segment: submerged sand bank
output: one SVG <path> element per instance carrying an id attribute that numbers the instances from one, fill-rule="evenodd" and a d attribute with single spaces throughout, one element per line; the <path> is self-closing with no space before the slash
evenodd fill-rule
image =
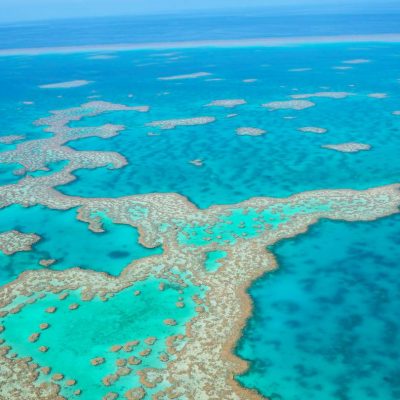
<path id="1" fill-rule="evenodd" d="M 155 49 L 166 49 L 214 47 L 271 47 L 293 45 L 312 44 L 347 43 L 364 43 L 368 42 L 377 43 L 393 42 L 395 43 L 400 42 L 400 34 L 379 34 L 375 35 L 349 35 L 327 36 L 309 36 L 278 38 L 262 38 L 231 40 L 215 40 L 193 41 L 165 42 L 107 44 L 99 45 L 66 46 L 58 47 L 22 48 L 0 49 L 0 56 L 33 55 L 52 54 L 81 53 L 92 52 L 121 51 Z"/>

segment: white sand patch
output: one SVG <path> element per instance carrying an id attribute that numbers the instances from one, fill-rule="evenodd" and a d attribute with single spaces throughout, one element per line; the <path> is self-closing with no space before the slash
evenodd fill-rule
<path id="1" fill-rule="evenodd" d="M 290 72 L 303 72 L 310 71 L 313 69 L 311 68 L 294 68 L 292 69 L 287 70 Z"/>
<path id="2" fill-rule="evenodd" d="M 287 109 L 300 110 L 306 109 L 315 106 L 315 103 L 312 102 L 307 100 L 290 100 L 286 101 L 277 101 L 264 104 L 262 106 L 271 110 Z"/>
<path id="3" fill-rule="evenodd" d="M 108 55 L 105 54 L 101 55 L 94 55 L 87 57 L 87 59 L 92 60 L 105 60 L 117 58 L 117 56 L 113 55 Z"/>
<path id="4" fill-rule="evenodd" d="M 341 152 L 350 153 L 355 153 L 361 151 L 366 151 L 371 149 L 371 145 L 367 144 L 353 142 L 349 142 L 349 143 L 336 144 L 332 144 L 320 146 L 323 148 L 329 149 Z"/>
<path id="5" fill-rule="evenodd" d="M 309 133 L 323 134 L 327 132 L 327 128 L 315 127 L 307 126 L 309 127 L 304 127 L 297 129 L 302 132 Z"/>
<path id="6" fill-rule="evenodd" d="M 368 94 L 368 97 L 372 98 L 383 99 L 388 97 L 387 93 L 370 93 L 372 94 Z"/>
<path id="7" fill-rule="evenodd" d="M 74 81 L 69 81 L 57 83 L 40 85 L 39 84 L 39 88 L 46 89 L 63 89 L 74 88 L 84 86 L 89 84 L 93 82 L 92 81 L 82 80 L 72 80 Z"/>
<path id="8" fill-rule="evenodd" d="M 188 56 L 179 55 L 181 56 L 176 56 L 168 58 L 168 61 L 174 62 L 179 60 L 188 58 Z"/>
<path id="9" fill-rule="evenodd" d="M 199 72 L 197 73 L 187 74 L 171 76 L 167 77 L 159 77 L 158 80 L 168 81 L 171 80 L 193 79 L 204 77 L 212 75 L 211 73 L 205 72 Z"/>
<path id="10" fill-rule="evenodd" d="M 236 129 L 236 134 L 242 136 L 259 136 L 263 135 L 268 132 L 267 131 L 259 128 L 247 127 L 243 127 Z"/>
<path id="11" fill-rule="evenodd" d="M 199 167 L 203 166 L 204 163 L 202 159 L 196 159 L 189 161 L 189 163 L 195 166 Z"/>
<path id="12" fill-rule="evenodd" d="M 335 66 L 333 67 L 332 68 L 332 69 L 339 70 L 350 70 L 354 68 L 350 66 Z"/>
<path id="13" fill-rule="evenodd" d="M 218 107 L 233 108 L 240 105 L 246 104 L 246 101 L 243 99 L 226 99 L 222 100 L 215 100 L 205 105 L 208 107 L 213 107 L 211 106 Z"/>
<path id="14" fill-rule="evenodd" d="M 253 79 L 245 79 L 241 82 L 248 83 L 253 83 L 258 81 L 258 79 L 257 79 L 251 78 Z"/>
<path id="15" fill-rule="evenodd" d="M 154 53 L 149 55 L 149 57 L 164 57 L 168 58 L 177 56 L 181 53 L 175 52 L 168 52 L 166 53 Z"/>
<path id="16" fill-rule="evenodd" d="M 392 112 L 392 114 L 396 116 L 400 116 L 400 110 Z"/>
<path id="17" fill-rule="evenodd" d="M 134 110 L 134 111 L 146 113 L 147 112 L 150 110 L 150 106 L 133 106 L 128 108 L 130 109 L 128 110 Z"/>
<path id="18" fill-rule="evenodd" d="M 341 62 L 344 64 L 362 64 L 369 63 L 372 61 L 368 59 L 354 59 L 352 60 L 346 60 Z"/>
<path id="19" fill-rule="evenodd" d="M 146 124 L 146 126 L 158 127 L 158 128 L 167 130 L 169 129 L 173 129 L 178 126 L 188 126 L 203 125 L 214 122 L 217 119 L 214 117 L 194 117 L 196 118 L 178 119 L 154 121 Z"/>
<path id="20" fill-rule="evenodd" d="M 292 95 L 290 96 L 294 99 L 306 99 L 315 97 L 320 98 L 326 98 L 341 99 L 354 95 L 353 93 L 345 92 L 316 92 L 318 93 L 300 94 Z"/>

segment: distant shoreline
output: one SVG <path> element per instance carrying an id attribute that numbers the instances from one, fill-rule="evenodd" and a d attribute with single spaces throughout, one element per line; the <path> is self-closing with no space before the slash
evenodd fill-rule
<path id="1" fill-rule="evenodd" d="M 214 40 L 192 41 L 168 42 L 133 43 L 117 44 L 93 45 L 70 46 L 27 48 L 0 49 L 0 56 L 38 55 L 53 54 L 86 53 L 143 50 L 151 50 L 197 48 L 218 47 L 224 48 L 237 47 L 274 47 L 295 45 L 314 44 L 356 43 L 400 43 L 400 33 L 396 34 L 356 35 L 320 36 L 308 36 L 277 38 L 242 39 L 226 40 Z"/>

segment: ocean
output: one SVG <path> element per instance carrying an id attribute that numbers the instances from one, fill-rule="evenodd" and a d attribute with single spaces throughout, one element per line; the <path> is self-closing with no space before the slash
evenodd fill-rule
<path id="1" fill-rule="evenodd" d="M 178 388 L 165 375 L 196 338 L 196 322 L 211 316 L 219 297 L 212 297 L 226 275 L 241 287 L 247 286 L 254 310 L 234 324 L 236 330 L 244 324 L 242 335 L 233 347 L 235 355 L 248 362 L 248 369 L 229 371 L 241 385 L 271 400 L 359 400 L 363 399 L 396 400 L 400 398 L 399 362 L 400 328 L 398 315 L 400 280 L 398 272 L 400 223 L 396 208 L 386 211 L 393 200 L 390 193 L 361 197 L 357 192 L 400 182 L 400 44 L 388 41 L 362 41 L 352 38 L 337 43 L 309 43 L 270 47 L 252 46 L 104 51 L 89 49 L 80 53 L 0 56 L 0 234 L 13 231 L 41 236 L 40 242 L 9 255 L 0 247 L 0 282 L 3 286 L 0 325 L 2 338 L 20 358 L 31 357 L 36 364 L 62 374 L 60 394 L 68 398 L 94 399 L 113 391 L 121 396 L 133 387 L 146 398 L 169 387 Z M 0 49 L 10 49 L 113 44 L 346 35 L 398 34 L 400 14 L 330 15 L 267 15 L 251 12 L 245 15 L 113 18 L 0 25 Z M 234 269 L 254 258 L 251 269 L 262 265 L 260 248 L 267 248 L 277 259 L 277 269 L 242 282 Z M 267 197 L 273 202 L 288 202 L 294 207 L 277 211 L 291 216 L 249 230 L 250 216 L 257 220 Z M 219 241 L 206 237 L 200 246 L 197 232 L 193 241 L 183 240 L 201 221 L 208 236 L 214 228 Z M 133 340 L 139 340 L 143 365 L 121 354 Z M 295 195 L 302 193 L 318 202 L 318 207 L 302 209 Z M 57 298 L 66 292 L 79 308 L 74 314 Z M 82 370 L 103 354 L 102 366 L 88 374 Z M 158 342 L 147 355 L 144 339 L 155 336 Z M 55 327 L 31 338 L 43 321 Z M 239 315 L 242 297 L 234 303 L 226 293 L 226 300 Z M 33 384 L 52 382 L 49 375 L 42 372 Z M 75 378 L 83 394 L 73 392 L 68 381 Z M 234 226 L 231 244 L 224 240 L 230 225 Z M 286 225 L 293 215 L 298 214 L 299 226 Z M 193 324 L 192 339 L 184 338 L 188 324 Z M 251 251 L 244 245 L 245 238 L 257 244 Z M 58 313 L 42 311 L 57 303 Z M 52 115 L 56 119 L 37 124 L 37 120 Z M 24 135 L 9 143 L 1 137 Z M 275 236 L 274 229 L 288 229 L 283 236 Z M 156 375 L 140 379 L 149 368 Z M 262 205 L 245 205 L 252 197 Z M 183 341 L 172 352 L 172 340 Z M 150 109 L 124 109 L 114 104 Z M 23 303 L 22 312 L 8 312 Z M 42 341 L 50 351 L 36 348 Z M 155 381 L 147 387 L 143 382 L 152 377 Z M 197 398 L 182 392 L 178 398 Z M 105 321 L 92 317 L 104 313 Z M 74 279 L 75 266 L 82 269 Z M 42 260 L 55 260 L 44 267 Z M 3 357 L 9 364 L 16 357 Z M 66 117 L 66 125 L 56 125 Z"/>
<path id="2" fill-rule="evenodd" d="M 322 10 L 318 13 L 305 9 L 290 9 L 270 11 L 249 8 L 244 10 L 225 12 L 199 12 L 187 14 L 155 15 L 151 16 L 86 18 L 71 20 L 65 19 L 49 21 L 39 21 L 12 23 L 0 25 L 0 49 L 114 44 L 213 40 L 234 39 L 275 38 L 281 37 L 354 35 L 398 33 L 398 28 L 400 21 L 400 9 L 388 10 L 384 8 L 375 10 L 355 13 L 345 12 L 328 13 L 329 10 Z"/>

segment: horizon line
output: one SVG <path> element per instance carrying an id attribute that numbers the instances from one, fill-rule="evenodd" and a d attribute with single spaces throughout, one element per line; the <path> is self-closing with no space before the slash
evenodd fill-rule
<path id="1" fill-rule="evenodd" d="M 283 37 L 280 38 L 272 37 L 248 39 L 239 39 L 188 41 L 162 42 L 132 43 L 93 45 L 47 47 L 18 48 L 0 49 L 0 56 L 31 56 L 51 54 L 65 54 L 82 53 L 105 52 L 130 51 L 141 50 L 183 49 L 215 47 L 225 48 L 240 47 L 281 47 L 294 45 L 317 44 L 354 43 L 400 43 L 400 32 L 393 34 L 348 35 Z"/>

